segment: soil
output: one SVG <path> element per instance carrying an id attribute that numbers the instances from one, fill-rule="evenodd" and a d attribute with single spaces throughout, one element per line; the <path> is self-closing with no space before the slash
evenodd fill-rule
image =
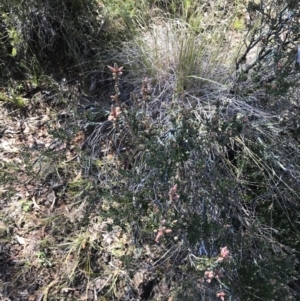
<path id="1" fill-rule="evenodd" d="M 0 160 L 2 167 L 0 189 L 0 300 L 46 300 L 50 290 L 59 300 L 68 300 L 71 294 L 81 299 L 84 283 L 72 288 L 57 286 L 62 273 L 61 269 L 60 258 L 65 256 L 63 251 L 59 252 L 53 246 L 62 241 L 62 235 L 71 230 L 61 221 L 65 216 L 72 213 L 72 204 L 66 193 L 67 182 L 65 176 L 73 176 L 72 171 L 67 171 L 68 163 L 74 163 L 79 154 L 80 149 L 85 139 L 85 133 L 81 130 L 69 129 L 69 140 L 58 136 L 67 130 L 66 124 L 71 113 L 71 107 L 59 105 L 51 100 L 47 99 L 45 91 L 40 91 L 27 100 L 26 109 L 18 108 L 8 103 L 2 104 L 0 128 L 1 133 L 0 142 Z M 65 229 L 58 229 L 61 225 Z M 59 165 L 63 166 L 59 171 Z"/>

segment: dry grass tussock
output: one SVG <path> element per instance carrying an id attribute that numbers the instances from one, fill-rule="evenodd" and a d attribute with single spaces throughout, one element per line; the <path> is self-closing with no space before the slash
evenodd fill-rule
<path id="1" fill-rule="evenodd" d="M 155 88 L 158 87 L 161 91 L 165 90 L 176 91 L 181 94 L 184 90 L 194 93 L 206 83 L 211 81 L 220 84 L 225 84 L 228 80 L 228 75 L 230 74 L 229 65 L 232 69 L 232 54 L 228 53 L 229 40 L 226 31 L 226 25 L 218 26 L 214 29 L 210 30 L 210 34 L 203 32 L 203 34 L 195 32 L 189 25 L 180 20 L 172 19 L 159 18 L 154 20 L 149 28 L 142 29 L 139 36 L 132 42 L 124 43 L 122 50 L 117 59 L 123 62 L 129 69 L 132 74 L 132 78 L 126 79 L 132 81 L 139 80 L 146 75 L 152 78 L 155 83 Z M 195 76 L 200 82 L 196 83 Z"/>

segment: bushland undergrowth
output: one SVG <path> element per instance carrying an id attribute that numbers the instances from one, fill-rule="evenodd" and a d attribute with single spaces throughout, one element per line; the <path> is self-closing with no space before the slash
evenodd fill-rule
<path id="1" fill-rule="evenodd" d="M 0 297 L 14 300 L 299 300 L 299 156 L 298 149 L 299 71 L 297 63 L 299 48 L 299 7 L 296 1 L 265 0 L 260 2 L 226 1 L 140 1 L 138 5 L 133 1 L 33 1 L 1 3 L 0 54 L 2 69 L 0 98 L 1 108 L 0 237 L 1 254 Z"/>

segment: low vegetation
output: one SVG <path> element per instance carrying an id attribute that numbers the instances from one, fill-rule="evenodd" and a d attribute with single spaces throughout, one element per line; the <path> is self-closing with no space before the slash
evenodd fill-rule
<path id="1" fill-rule="evenodd" d="M 300 9 L 298 1 L 265 0 L 261 1 L 148 0 L 136 1 L 89 1 L 85 0 L 63 1 L 3 1 L 0 5 L 0 62 L 1 66 L 0 117 L 0 299 L 7 300 L 232 300 L 298 300 L 300 295 L 299 262 L 300 237 L 299 178 L 299 63 L 300 59 L 299 22 Z"/>

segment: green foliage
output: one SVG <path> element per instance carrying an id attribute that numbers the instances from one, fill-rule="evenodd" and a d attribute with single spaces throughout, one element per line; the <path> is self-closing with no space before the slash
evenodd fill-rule
<path id="1" fill-rule="evenodd" d="M 296 63 L 297 46 L 298 35 L 297 26 L 299 17 L 296 13 L 297 9 L 292 0 L 287 6 L 281 1 L 270 1 L 266 0 L 263 5 L 258 4 L 253 1 L 249 1 L 247 9 L 249 16 L 248 32 L 245 39 L 246 46 L 237 63 L 237 68 L 241 72 L 238 76 L 237 84 L 244 80 L 245 70 L 252 82 L 254 89 L 265 88 L 267 93 L 274 95 L 286 95 L 291 87 L 294 87 L 298 80 L 299 73 L 295 67 Z M 252 57 L 254 51 L 260 54 Z M 262 18 L 259 16 L 266 16 Z"/>
<path id="2" fill-rule="evenodd" d="M 237 30 L 238 31 L 243 31 L 245 28 L 245 22 L 243 18 L 236 18 L 233 23 L 233 29 Z"/>
<path id="3" fill-rule="evenodd" d="M 30 76 L 35 73 L 35 69 L 37 65 L 41 67 L 44 73 L 48 73 L 63 74 L 62 69 L 69 68 L 80 67 L 84 59 L 86 61 L 95 55 L 95 47 L 100 44 L 97 42 L 102 39 L 102 29 L 104 18 L 97 1 L 70 1 L 65 1 L 17 1 L 14 5 L 9 1 L 4 1 L 1 6 L 1 33 L 4 38 L 1 40 L 2 48 L 6 49 L 0 58 L 9 74 L 15 77 L 16 75 L 24 77 L 22 73 L 26 73 Z M 30 63 L 33 58 L 37 61 L 33 65 Z M 5 58 L 10 55 L 9 61 Z"/>

